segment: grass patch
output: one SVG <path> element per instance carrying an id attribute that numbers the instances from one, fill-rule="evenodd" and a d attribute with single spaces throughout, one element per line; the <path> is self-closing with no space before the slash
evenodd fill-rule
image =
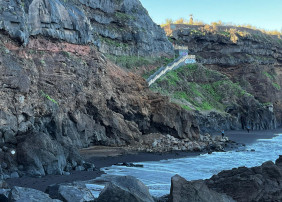
<path id="1" fill-rule="evenodd" d="M 224 36 L 230 38 L 231 35 L 230 32 L 224 31 L 220 31 L 219 34 Z"/>
<path id="2" fill-rule="evenodd" d="M 128 44 L 126 43 L 120 42 L 122 41 L 112 39 L 110 38 L 104 37 L 100 37 L 101 41 L 104 43 L 108 44 L 110 46 L 125 48 L 128 48 Z"/>
<path id="3" fill-rule="evenodd" d="M 47 94 L 45 94 L 41 89 L 41 92 L 42 96 L 43 96 L 52 102 L 56 104 L 59 104 Z"/>
<path id="4" fill-rule="evenodd" d="M 147 66 L 151 66 L 149 65 L 156 66 L 157 68 L 155 69 L 150 71 L 143 75 L 143 78 L 147 79 L 148 77 L 156 71 L 158 70 L 158 66 L 159 68 L 163 64 L 172 60 L 174 59 L 171 59 L 163 57 L 153 57 L 155 58 L 150 57 L 126 56 L 118 56 L 107 54 L 105 54 L 106 57 L 116 64 L 127 69 L 140 68 L 138 67 Z"/>
<path id="5" fill-rule="evenodd" d="M 193 110 L 188 106 L 186 105 L 181 105 L 183 104 L 179 105 L 184 109 L 189 111 Z"/>
<path id="6" fill-rule="evenodd" d="M 275 76 L 265 71 L 265 72 L 262 73 L 267 77 L 272 80 L 275 80 Z"/>
<path id="7" fill-rule="evenodd" d="M 137 19 L 133 16 L 125 13 L 119 12 L 115 12 L 115 17 L 120 21 L 125 21 L 134 20 Z"/>
<path id="8" fill-rule="evenodd" d="M 281 86 L 279 84 L 272 82 L 273 87 L 277 89 L 278 90 L 282 89 L 281 88 Z"/>
<path id="9" fill-rule="evenodd" d="M 178 75 L 176 71 L 171 71 L 167 73 L 166 78 L 169 84 L 172 85 L 176 85 L 179 80 Z"/>
<path id="10" fill-rule="evenodd" d="M 186 101 L 191 104 L 190 108 L 200 111 L 216 110 L 217 111 L 225 112 L 226 107 L 233 105 L 237 105 L 237 103 L 241 98 L 243 96 L 253 96 L 248 93 L 237 83 L 232 82 L 228 77 L 214 70 L 208 69 L 201 65 L 197 64 L 190 64 L 168 73 L 157 81 L 151 88 L 157 92 L 164 94 L 165 91 L 167 93 L 165 94 L 175 99 L 180 101 L 176 103 L 181 103 L 185 105 Z"/>

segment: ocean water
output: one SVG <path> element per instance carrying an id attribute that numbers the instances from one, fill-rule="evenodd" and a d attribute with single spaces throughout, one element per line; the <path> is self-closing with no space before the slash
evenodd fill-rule
<path id="1" fill-rule="evenodd" d="M 169 194 L 171 181 L 171 177 L 177 174 L 189 180 L 207 179 L 223 170 L 230 170 L 230 169 L 242 166 L 251 167 L 260 165 L 264 162 L 269 160 L 274 161 L 282 154 L 282 134 L 270 139 L 258 139 L 254 144 L 247 145 L 244 151 L 215 152 L 211 154 L 204 154 L 194 157 L 188 157 L 177 159 L 164 160 L 153 162 L 138 162 L 138 164 L 143 164 L 144 168 L 113 166 L 101 169 L 108 175 L 130 175 L 136 177 L 149 187 L 150 192 L 152 195 L 157 197 Z M 256 151 L 249 151 L 252 149 Z"/>

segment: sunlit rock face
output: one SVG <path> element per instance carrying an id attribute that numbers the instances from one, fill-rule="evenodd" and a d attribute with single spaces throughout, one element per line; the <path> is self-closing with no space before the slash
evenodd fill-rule
<path id="1" fill-rule="evenodd" d="M 0 2 L 0 28 L 5 30 L 14 38 L 15 38 L 26 46 L 31 36 L 41 35 L 57 39 L 61 39 L 71 43 L 81 44 L 92 43 L 96 45 L 101 52 L 109 54 L 120 55 L 157 56 L 171 56 L 174 54 L 172 45 L 165 36 L 165 32 L 157 25 L 153 22 L 146 11 L 138 0 L 131 1 L 127 0 L 115 1 L 117 0 L 106 0 L 102 1 L 86 0 L 63 1 L 55 0 L 35 0 L 31 1 L 25 0 L 20 2 L 12 0 L 8 2 L 4 1 Z"/>

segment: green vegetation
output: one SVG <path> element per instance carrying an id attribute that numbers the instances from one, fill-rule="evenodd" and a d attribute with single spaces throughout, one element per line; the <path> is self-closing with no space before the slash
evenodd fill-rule
<path id="1" fill-rule="evenodd" d="M 46 65 L 45 61 L 43 60 L 44 59 L 40 60 L 40 62 L 44 67 Z"/>
<path id="2" fill-rule="evenodd" d="M 45 94 L 41 89 L 42 96 L 43 96 L 52 102 L 56 104 L 59 104 L 47 94 Z"/>
<path id="3" fill-rule="evenodd" d="M 279 84 L 272 82 L 273 87 L 277 89 L 278 90 L 282 89 L 281 88 Z"/>
<path id="4" fill-rule="evenodd" d="M 136 20 L 135 19 L 135 17 L 131 15 L 124 13 L 120 12 L 116 12 L 115 15 L 116 18 L 120 21 Z"/>
<path id="5" fill-rule="evenodd" d="M 266 77 L 270 79 L 272 83 L 272 85 L 276 90 L 280 90 L 281 88 L 281 87 L 276 81 L 276 76 L 274 74 L 267 72 L 264 71 L 263 73 Z"/>
<path id="6" fill-rule="evenodd" d="M 267 72 L 263 72 L 263 74 L 267 77 L 272 80 L 275 80 L 275 76 Z"/>
<path id="7" fill-rule="evenodd" d="M 193 16 L 194 15 L 190 14 L 190 19 L 180 18 L 176 20 L 168 19 L 165 20 L 165 23 L 161 24 L 161 27 L 164 27 L 171 24 L 177 24 L 196 25 L 202 25 L 215 27 L 220 26 L 226 26 L 241 27 L 256 30 L 258 30 L 265 34 L 270 35 L 278 36 L 280 39 L 282 36 L 282 29 L 281 31 L 275 30 L 269 30 L 261 29 L 249 24 L 238 25 L 230 23 L 225 23 L 221 21 L 220 20 L 216 22 L 212 22 L 209 24 L 202 22 L 204 21 L 195 20 L 194 21 Z"/>
<path id="8" fill-rule="evenodd" d="M 69 58 L 70 57 L 70 53 L 66 51 L 64 51 L 62 52 L 65 57 Z"/>
<path id="9" fill-rule="evenodd" d="M 116 40 L 109 38 L 104 37 L 100 37 L 101 41 L 109 45 L 110 46 L 125 48 L 129 47 L 128 46 L 128 44 L 126 43 L 124 43 L 118 40 Z"/>
<path id="10" fill-rule="evenodd" d="M 165 67 L 169 64 L 174 61 L 174 58 L 160 57 L 162 58 L 157 59 L 154 64 L 154 65 L 158 66 L 156 68 L 152 70 L 145 73 L 142 77 L 145 79 L 149 78 L 149 77 L 157 71 L 161 66 Z"/>
<path id="11" fill-rule="evenodd" d="M 224 31 L 220 31 L 219 34 L 220 34 L 229 38 L 230 38 L 231 35 L 230 32 Z"/>
<path id="12" fill-rule="evenodd" d="M 189 106 L 185 105 L 180 105 L 182 108 L 187 110 L 190 111 L 192 110 Z M 176 104 L 177 104 L 177 103 L 176 102 Z"/>
<path id="13" fill-rule="evenodd" d="M 215 110 L 224 112 L 227 106 L 233 105 L 237 103 L 240 98 L 244 96 L 253 96 L 244 90 L 243 90 L 238 83 L 234 83 L 226 76 L 216 71 L 206 68 L 199 64 L 190 64 L 175 70 L 171 71 L 161 78 L 155 83 L 151 87 L 153 91 L 159 92 L 164 95 L 171 97 L 178 104 L 183 108 L 191 110 L 205 111 L 210 110 Z"/>
<path id="14" fill-rule="evenodd" d="M 156 71 L 159 67 L 164 66 L 174 60 L 173 58 L 159 57 L 151 57 L 125 56 L 118 56 L 107 54 L 106 53 L 106 57 L 116 64 L 122 67 L 129 69 L 138 68 L 144 66 L 153 66 L 157 67 L 155 69 L 145 73 L 142 77 L 147 78 Z"/>
<path id="15" fill-rule="evenodd" d="M 273 104 L 272 102 L 266 102 L 268 103 L 263 103 L 264 106 L 274 105 Z"/>

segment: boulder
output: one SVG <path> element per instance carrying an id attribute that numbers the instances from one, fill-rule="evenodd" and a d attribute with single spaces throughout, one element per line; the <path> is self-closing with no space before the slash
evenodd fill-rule
<path id="1" fill-rule="evenodd" d="M 17 155 L 18 163 L 26 166 L 27 172 L 31 175 L 59 174 L 61 175 L 66 164 L 66 156 L 63 147 L 56 141 L 52 140 L 50 136 L 44 133 L 30 134 L 30 135 L 25 141 L 19 144 L 17 150 L 18 150 Z"/>
<path id="2" fill-rule="evenodd" d="M 101 192 L 97 200 L 97 202 L 132 202 L 153 202 L 154 200 L 150 194 L 148 189 L 142 182 L 131 176 L 120 176 L 112 179 Z"/>
<path id="3" fill-rule="evenodd" d="M 203 181 L 195 181 L 189 182 L 180 176 L 176 175 L 172 177 L 171 182 L 170 201 L 175 202 L 189 202 L 193 201 L 202 202 L 208 202 L 212 201 L 223 202 L 229 202 L 234 201 L 232 198 L 224 194 L 218 193 L 208 188 Z"/>
<path id="4" fill-rule="evenodd" d="M 8 202 L 9 200 L 8 201 L 9 197 L 10 189 L 2 189 L 1 187 L 0 192 L 0 201 L 3 202 Z"/>
<path id="5" fill-rule="evenodd" d="M 0 180 L 0 189 L 9 189 L 9 185 L 3 180 Z"/>
<path id="6" fill-rule="evenodd" d="M 12 188 L 9 195 L 9 201 L 22 202 L 26 201 L 29 202 L 37 202 L 41 201 L 48 202 L 59 202 L 60 200 L 55 199 L 51 199 L 48 194 L 42 192 L 34 189 L 29 188 L 19 187 L 16 186 Z"/>
<path id="7" fill-rule="evenodd" d="M 94 201 L 95 199 L 90 190 L 86 188 L 87 187 L 83 184 L 75 183 L 73 184 L 57 184 L 48 186 L 46 193 L 48 193 L 51 198 L 57 198 L 65 202 L 77 202 Z"/>
<path id="8" fill-rule="evenodd" d="M 211 179 L 205 180 L 208 187 L 218 192 L 224 193 L 230 196 L 237 201 L 282 201 L 282 173 L 281 167 L 277 166 L 271 161 L 267 161 L 260 166 L 251 168 L 243 167 L 221 172 L 217 175 L 214 175 Z M 280 158 L 275 162 L 280 165 Z"/>

